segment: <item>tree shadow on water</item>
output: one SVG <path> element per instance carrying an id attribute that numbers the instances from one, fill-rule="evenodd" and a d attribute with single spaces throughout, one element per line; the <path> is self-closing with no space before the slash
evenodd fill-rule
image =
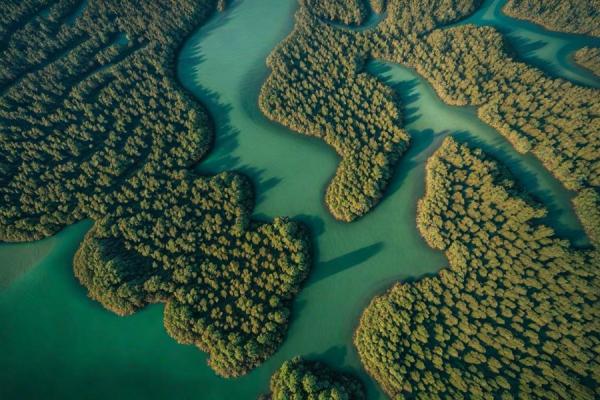
<path id="1" fill-rule="evenodd" d="M 301 214 L 294 217 L 294 219 L 304 224 L 310 228 L 311 234 L 314 238 L 319 236 L 324 233 L 325 229 L 325 224 L 322 218 L 318 216 L 305 214 Z"/>
<path id="2" fill-rule="evenodd" d="M 347 348 L 344 346 L 334 346 L 321 353 L 312 353 L 307 356 L 307 359 L 313 361 L 317 361 L 325 363 L 331 367 L 336 368 L 336 367 L 344 364 L 346 358 L 347 352 Z"/>
<path id="3" fill-rule="evenodd" d="M 203 46 L 204 41 L 214 32 L 226 24 L 232 18 L 232 11 L 228 10 L 224 13 L 215 13 L 209 22 L 203 25 L 191 34 L 181 46 L 177 59 L 177 79 L 190 98 L 200 103 L 200 107 L 206 111 L 212 130 L 211 146 L 207 153 L 194 164 L 194 170 L 202 174 L 214 174 L 224 171 L 233 169 L 239 164 L 239 157 L 231 155 L 238 146 L 238 140 L 239 130 L 232 125 L 230 114 L 233 109 L 232 105 L 223 101 L 219 93 L 204 86 L 200 78 L 204 74 L 203 65 L 207 59 Z M 229 7 L 234 8 L 241 0 L 233 2 Z"/>
<path id="4" fill-rule="evenodd" d="M 268 178 L 263 177 L 268 170 L 245 164 L 245 165 L 236 166 L 235 171 L 247 176 L 252 182 L 254 190 L 254 197 L 255 205 L 259 204 L 266 199 L 266 193 L 278 185 L 282 180 L 282 178 L 273 176 Z M 239 157 L 235 159 L 239 162 Z"/>
<path id="5" fill-rule="evenodd" d="M 372 257 L 382 250 L 383 246 L 383 242 L 380 241 L 345 254 L 326 261 L 319 262 L 315 267 L 309 282 L 308 286 L 351 268 L 359 265 Z"/>
<path id="6" fill-rule="evenodd" d="M 507 45 L 508 54 L 517 61 L 521 61 L 537 68 L 544 72 L 547 75 L 555 78 L 560 77 L 557 66 L 552 62 L 537 56 L 536 51 L 547 46 L 548 42 L 540 40 L 532 40 L 518 34 L 508 31 L 504 31 L 500 28 L 498 28 L 503 34 L 504 40 Z"/>
<path id="7" fill-rule="evenodd" d="M 440 143 L 449 133 L 449 131 L 436 132 L 430 128 L 423 130 L 410 130 L 411 139 L 411 143 L 409 148 L 401 157 L 396 166 L 394 174 L 387 190 L 386 196 L 394 193 L 401 188 L 404 183 L 413 169 L 419 166 L 424 166 L 428 157 L 436 150 Z"/>
<path id="8" fill-rule="evenodd" d="M 344 366 L 348 353 L 348 346 L 334 346 L 321 353 L 310 353 L 304 358 L 310 361 L 316 361 L 321 362 L 342 373 L 350 374 L 353 377 L 358 378 L 365 388 L 367 393 L 370 394 L 378 393 L 379 391 L 376 386 L 374 380 L 369 376 L 366 373 L 362 368 L 357 368 Z"/>
<path id="9" fill-rule="evenodd" d="M 396 80 L 390 75 L 393 70 L 391 63 L 378 60 L 374 60 L 367 63 L 366 70 L 368 73 L 377 78 L 384 84 L 393 90 L 397 98 L 398 105 L 402 112 L 402 126 L 406 126 L 414 122 L 419 119 L 418 108 L 409 106 L 419 100 L 420 96 L 416 89 L 419 83 L 417 79 L 402 80 L 400 81 Z"/>

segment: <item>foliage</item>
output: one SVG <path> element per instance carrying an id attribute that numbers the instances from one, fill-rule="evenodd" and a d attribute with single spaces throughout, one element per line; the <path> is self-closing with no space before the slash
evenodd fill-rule
<path id="1" fill-rule="evenodd" d="M 571 191 L 600 185 L 600 121 L 595 117 L 600 111 L 597 89 L 580 87 L 564 80 L 549 78 L 537 69 L 512 59 L 506 52 L 506 46 L 500 34 L 492 28 L 467 25 L 444 29 L 438 29 L 416 40 L 396 35 L 398 22 L 386 20 L 386 24 L 380 28 L 381 38 L 373 41 L 382 45 L 374 52 L 376 57 L 407 65 L 413 68 L 430 82 L 443 100 L 449 104 L 477 106 L 479 117 L 511 141 L 515 148 L 522 153 L 531 152 Z"/>
<path id="2" fill-rule="evenodd" d="M 586 46 L 576 51 L 573 55 L 573 57 L 577 64 L 578 64 L 589 70 L 599 77 L 600 77 L 600 48 L 596 47 L 590 47 Z"/>
<path id="3" fill-rule="evenodd" d="M 269 57 L 267 61 L 272 73 L 262 88 L 259 102 L 261 109 L 266 116 L 302 133 L 320 138 L 335 149 L 342 158 L 335 175 L 327 188 L 326 202 L 333 215 L 340 220 L 350 221 L 368 212 L 379 200 L 392 174 L 393 166 L 407 146 L 408 136 L 401 128 L 401 118 L 394 92 L 372 77 L 362 72 L 365 55 L 356 43 L 352 32 L 335 28 L 318 20 L 306 8 L 301 8 L 297 15 L 297 21 L 293 32 Z"/>
<path id="4" fill-rule="evenodd" d="M 43 1 L 19 1 L 0 2 L 2 51 L 0 62 L 0 240 L 27 241 L 46 237 L 74 222 L 88 217 L 96 222 L 75 256 L 75 275 L 88 290 L 90 296 L 120 315 L 130 314 L 149 303 L 165 302 L 165 327 L 178 342 L 194 344 L 210 354 L 210 366 L 222 376 L 236 376 L 247 372 L 273 354 L 284 338 L 290 313 L 290 304 L 309 268 L 309 244 L 303 227 L 280 217 L 271 223 L 252 222 L 253 194 L 251 184 L 241 175 L 230 173 L 200 177 L 191 170 L 208 151 L 213 137 L 208 114 L 180 88 L 174 75 L 175 52 L 185 37 L 217 7 L 217 0 L 149 1 L 89 1 L 82 14 L 72 19 L 82 2 L 71 0 Z"/>
<path id="5" fill-rule="evenodd" d="M 593 245 L 600 249 L 600 195 L 596 189 L 588 188 L 579 192 L 573 200 L 574 208 L 580 221 Z"/>
<path id="6" fill-rule="evenodd" d="M 370 4 L 372 11 L 378 14 L 384 13 L 386 5 L 386 0 L 370 0 Z"/>
<path id="7" fill-rule="evenodd" d="M 303 6 L 298 13 L 294 31 L 268 58 L 272 73 L 262 89 L 260 104 L 264 114 L 296 131 L 321 138 L 342 157 L 338 170 L 327 190 L 326 203 L 335 218 L 350 221 L 365 214 L 377 204 L 391 177 L 391 171 L 408 144 L 408 135 L 402 131 L 401 104 L 388 88 L 363 71 L 367 59 L 375 57 L 412 67 L 430 82 L 444 101 L 454 105 L 469 105 L 477 107 L 479 117 L 507 138 L 520 153 L 532 152 L 569 190 L 597 189 L 600 184 L 600 120 L 596 117 L 600 112 L 597 89 L 580 87 L 564 80 L 550 78 L 537 69 L 511 58 L 512 52 L 495 29 L 488 27 L 462 26 L 442 28 L 467 16 L 480 6 L 480 0 L 442 0 L 415 2 L 403 0 L 389 0 L 386 17 L 374 30 L 354 31 L 326 24 L 311 15 L 312 9 Z"/>
<path id="8" fill-rule="evenodd" d="M 358 400 L 366 399 L 364 388 L 361 382 L 355 377 L 337 372 L 322 363 L 303 360 L 299 356 L 287 361 L 273 374 L 270 385 L 271 393 L 260 398 L 264 400 L 270 399 L 275 400 Z"/>
<path id="9" fill-rule="evenodd" d="M 381 31 L 354 31 L 324 22 L 314 15 L 322 15 L 321 6 L 304 0 L 296 16 L 296 24 L 292 34 L 272 52 L 267 62 L 272 72 L 262 88 L 259 102 L 261 110 L 267 117 L 301 133 L 320 138 L 335 149 L 341 160 L 335 175 L 327 188 L 325 202 L 335 218 L 345 221 L 351 221 L 369 212 L 380 200 L 391 178 L 394 166 L 409 145 L 409 135 L 401 129 L 403 123 L 399 100 L 392 90 L 365 72 L 365 65 L 368 58 L 380 48 L 392 43 L 389 39 L 420 31 L 424 32 L 459 19 L 472 12 L 480 4 L 478 0 L 437 0 L 425 2 L 403 1 L 388 1 L 385 34 Z M 384 2 L 373 1 L 374 12 L 382 12 L 385 6 Z M 337 2 L 327 2 L 332 7 Z"/>
<path id="10" fill-rule="evenodd" d="M 550 228 L 534 223 L 547 212 L 520 193 L 505 171 L 481 152 L 447 139 L 427 163 L 426 194 L 418 206 L 418 227 L 430 246 L 445 251 L 450 265 L 436 276 L 413 283 L 398 284 L 385 294 L 374 299 L 362 315 L 355 337 L 355 344 L 365 367 L 392 398 L 563 398 L 594 399 L 600 395 L 599 308 L 600 281 L 598 270 L 599 251 L 573 251 L 567 242 L 556 238 Z"/>
<path id="11" fill-rule="evenodd" d="M 365 19 L 368 14 L 368 10 L 362 0 L 301 0 L 302 5 L 310 9 L 312 13 L 323 19 L 337 22 L 349 25 L 360 25 Z"/>
<path id="12" fill-rule="evenodd" d="M 504 13 L 516 18 L 528 20 L 543 26 L 549 29 L 563 32 L 585 34 L 596 36 L 600 36 L 600 0 L 508 0 L 503 8 Z"/>
<path id="13" fill-rule="evenodd" d="M 600 186 L 600 120 L 596 117 L 600 114 L 599 90 L 592 88 L 581 87 L 561 79 L 550 78 L 537 69 L 511 58 L 512 51 L 494 28 L 468 25 L 432 30 L 412 36 L 402 32 L 398 27 L 404 25 L 400 18 L 387 18 L 369 38 L 364 40 L 375 45 L 372 56 L 407 65 L 413 68 L 430 82 L 440 97 L 447 103 L 455 105 L 468 105 L 477 107 L 479 118 L 494 128 L 511 142 L 517 151 L 524 153 L 531 152 L 566 188 L 580 193 L 585 192 L 584 201 L 575 201 L 576 212 L 581 217 L 584 211 L 576 209 L 585 203 L 587 217 L 582 222 L 590 236 L 594 226 L 600 225 L 600 207 L 591 212 L 594 203 L 589 201 L 592 191 L 596 197 Z M 458 8 L 466 12 L 471 9 L 466 5 Z"/>

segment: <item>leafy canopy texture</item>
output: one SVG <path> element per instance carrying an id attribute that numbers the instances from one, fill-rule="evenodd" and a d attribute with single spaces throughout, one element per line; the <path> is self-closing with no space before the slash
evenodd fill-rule
<path id="1" fill-rule="evenodd" d="M 271 393 L 261 396 L 258 400 L 366 400 L 363 384 L 355 377 L 335 371 L 323 363 L 304 360 L 299 356 L 287 361 L 273 374 L 270 385 Z"/>
<path id="2" fill-rule="evenodd" d="M 570 248 L 568 242 L 555 237 L 551 228 L 533 222 L 545 215 L 546 211 L 518 190 L 504 169 L 480 151 L 447 139 L 427 163 L 426 195 L 418 205 L 418 227 L 430 246 L 445 251 L 450 265 L 435 277 L 408 284 L 398 284 L 385 294 L 374 299 L 362 315 L 354 342 L 365 367 L 392 398 L 483 398 L 596 399 L 600 394 L 600 303 L 599 254 L 597 250 L 577 251 Z"/>
<path id="3" fill-rule="evenodd" d="M 571 33 L 585 34 L 600 37 L 600 0 L 508 0 L 503 8 L 504 12 L 516 18 L 527 20 L 543 26 L 548 29 Z"/>
<path id="4" fill-rule="evenodd" d="M 514 59 L 509 45 L 495 28 L 469 25 L 446 26 L 459 22 L 480 7 L 481 0 L 389 0 L 384 2 L 372 1 L 372 9 L 385 13 L 383 18 L 374 28 L 353 30 L 324 20 L 320 6 L 311 6 L 306 2 L 297 12 L 295 29 L 273 52 L 267 61 L 272 73 L 261 90 L 260 105 L 264 114 L 298 132 L 320 138 L 335 149 L 342 159 L 327 189 L 325 201 L 333 216 L 344 221 L 352 221 L 369 212 L 380 200 L 391 178 L 394 167 L 409 145 L 409 136 L 403 129 L 402 104 L 392 90 L 369 73 L 366 66 L 369 59 L 380 59 L 411 67 L 430 82 L 442 100 L 448 104 L 476 107 L 480 119 L 497 130 L 521 153 L 532 153 L 566 188 L 577 192 L 577 211 L 592 241 L 600 241 L 595 232 L 600 224 L 600 205 L 598 191 L 600 180 L 600 94 L 597 89 L 578 86 L 562 79 L 550 78 L 538 69 Z M 582 212 L 594 208 L 593 220 Z M 573 26 L 587 26 L 583 19 Z M 334 10 L 336 1 L 325 2 Z M 597 22 L 598 14 L 592 13 L 590 18 Z"/>
<path id="5" fill-rule="evenodd" d="M 0 241 L 29 241 L 49 236 L 68 225 L 85 218 L 95 221 L 75 257 L 74 273 L 92 297 L 117 314 L 128 315 L 151 302 L 165 302 L 165 327 L 177 341 L 196 345 L 210 355 L 209 364 L 221 376 L 236 376 L 246 373 L 270 356 L 282 342 L 287 328 L 291 302 L 309 268 L 309 248 L 304 228 L 281 217 L 270 223 L 250 220 L 254 198 L 250 183 L 242 175 L 226 172 L 213 176 L 198 176 L 191 169 L 208 151 L 213 136 L 206 111 L 182 91 L 174 76 L 175 51 L 186 36 L 216 8 L 216 0 L 149 1 L 8 0 L 0 3 L 0 216 Z"/>

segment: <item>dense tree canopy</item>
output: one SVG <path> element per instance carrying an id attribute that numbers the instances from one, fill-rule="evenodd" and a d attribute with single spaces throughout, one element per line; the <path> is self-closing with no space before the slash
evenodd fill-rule
<path id="1" fill-rule="evenodd" d="M 590 47 L 586 46 L 576 51 L 573 55 L 574 60 L 580 65 L 589 70 L 599 77 L 600 77 L 600 48 L 596 47 Z"/>
<path id="2" fill-rule="evenodd" d="M 445 251 L 450 265 L 436 276 L 413 283 L 398 284 L 385 294 L 374 299 L 363 314 L 354 340 L 362 361 L 368 371 L 392 398 L 485 398 L 594 399 L 600 395 L 600 328 L 597 321 L 600 315 L 598 262 L 600 258 L 598 250 L 574 251 L 567 242 L 554 237 L 553 230 L 534 221 L 545 215 L 545 210 L 522 193 L 499 164 L 481 152 L 447 139 L 427 163 L 426 194 L 418 206 L 418 227 L 429 245 Z"/>
<path id="3" fill-rule="evenodd" d="M 585 34 L 596 36 L 600 36 L 600 0 L 508 0 L 503 8 L 504 13 L 516 18 L 528 20 L 543 26 L 549 29 L 563 32 Z"/>
<path id="4" fill-rule="evenodd" d="M 401 128 L 401 115 L 393 91 L 374 78 L 362 72 L 366 54 L 360 45 L 356 45 L 354 32 L 336 28 L 320 21 L 305 8 L 301 8 L 296 17 L 297 21 L 293 32 L 269 57 L 267 61 L 272 73 L 261 90 L 260 106 L 265 115 L 297 131 L 320 138 L 333 147 L 342 158 L 338 169 L 327 190 L 326 202 L 333 215 L 340 220 L 349 221 L 365 214 L 378 202 L 391 176 L 393 166 L 407 146 L 408 136 Z"/>
<path id="5" fill-rule="evenodd" d="M 360 25 L 365 19 L 368 13 L 368 11 L 363 1 L 364 0 L 300 0 L 304 7 L 310 9 L 312 13 L 326 20 L 342 23 L 349 25 L 353 24 Z"/>
<path id="6" fill-rule="evenodd" d="M 292 301 L 309 269 L 309 247 L 303 227 L 280 217 L 271 223 L 252 221 L 253 195 L 251 184 L 241 175 L 226 172 L 213 176 L 198 176 L 191 169 L 208 151 L 213 136 L 207 113 L 181 90 L 174 75 L 175 51 L 185 37 L 217 7 L 217 0 L 145 1 L 10 0 L 1 2 L 0 115 L 0 241 L 27 241 L 46 237 L 76 221 L 89 217 L 95 222 L 75 257 L 75 274 L 92 297 L 117 314 L 129 315 L 150 302 L 165 302 L 165 325 L 170 335 L 182 343 L 191 343 L 210 354 L 210 366 L 222 376 L 238 376 L 257 366 L 276 350 L 285 336 Z"/>
<path id="7" fill-rule="evenodd" d="M 355 377 L 340 373 L 319 362 L 307 361 L 295 356 L 292 360 L 285 361 L 281 367 L 272 375 L 270 387 L 271 393 L 261 396 L 260 400 L 361 400 L 366 399 L 364 388 L 361 382 Z"/>

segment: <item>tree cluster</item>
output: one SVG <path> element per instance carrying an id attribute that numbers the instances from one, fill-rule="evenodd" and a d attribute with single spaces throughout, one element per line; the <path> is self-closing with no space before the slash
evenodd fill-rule
<path id="1" fill-rule="evenodd" d="M 299 356 L 285 362 L 272 376 L 270 386 L 270 393 L 259 398 L 261 400 L 361 400 L 366 399 L 365 391 L 361 382 L 353 376 L 341 373 L 334 370 L 323 363 L 303 360 Z"/>
<path id="2" fill-rule="evenodd" d="M 399 39 L 402 37 L 408 37 L 413 39 L 417 36 L 425 34 L 435 29 L 458 21 L 466 17 L 478 9 L 483 1 L 481 0 L 429 0 L 425 1 L 403 0 L 387 0 L 387 16 L 383 25 L 376 31 L 370 34 L 383 34 L 388 39 Z"/>
<path id="3" fill-rule="evenodd" d="M 371 9 L 371 10 L 377 14 L 380 14 L 384 12 L 386 8 L 386 0 L 371 0 L 369 1 Z"/>
<path id="4" fill-rule="evenodd" d="M 80 15 L 72 21 L 81 0 L 32 1 L 11 0 L 0 3 L 2 48 L 0 73 L 0 241 L 28 241 L 46 237 L 76 221 L 90 217 L 95 223 L 76 254 L 74 272 L 93 298 L 120 315 L 131 314 L 148 303 L 165 302 L 165 325 L 170 335 L 182 343 L 191 343 L 210 354 L 209 365 L 223 377 L 244 374 L 270 356 L 281 343 L 287 329 L 291 302 L 309 268 L 309 242 L 302 226 L 280 217 L 271 223 L 252 221 L 253 195 L 251 184 L 242 176 L 228 172 L 213 176 L 198 176 L 190 170 L 208 152 L 213 136 L 208 114 L 179 87 L 174 74 L 175 53 L 182 40 L 217 7 L 217 0 L 149 1 L 90 1 Z"/>
<path id="5" fill-rule="evenodd" d="M 585 68 L 594 73 L 596 76 L 600 77 L 600 48 L 596 47 L 591 47 L 587 46 L 577 50 L 573 55 L 575 62 Z"/>
<path id="6" fill-rule="evenodd" d="M 364 366 L 392 398 L 486 398 L 493 399 L 532 398 L 595 399 L 600 395 L 600 328 L 597 322 L 600 314 L 598 262 L 600 255 L 597 250 L 575 251 L 564 241 L 555 237 L 553 230 L 534 221 L 547 212 L 520 191 L 501 166 L 482 152 L 447 139 L 427 163 L 426 193 L 418 208 L 418 226 L 423 236 L 432 247 L 445 251 L 450 265 L 436 276 L 413 283 L 397 284 L 388 292 L 374 299 L 362 315 L 355 337 L 355 343 Z"/>
<path id="7" fill-rule="evenodd" d="M 503 8 L 503 12 L 515 18 L 527 20 L 543 26 L 548 29 L 562 32 L 584 34 L 600 37 L 600 0 L 508 0 Z"/>
<path id="8" fill-rule="evenodd" d="M 348 25 L 361 25 L 368 15 L 368 10 L 363 1 L 364 0 L 301 0 L 302 6 L 310 9 L 313 14 L 325 20 L 341 23 Z"/>

